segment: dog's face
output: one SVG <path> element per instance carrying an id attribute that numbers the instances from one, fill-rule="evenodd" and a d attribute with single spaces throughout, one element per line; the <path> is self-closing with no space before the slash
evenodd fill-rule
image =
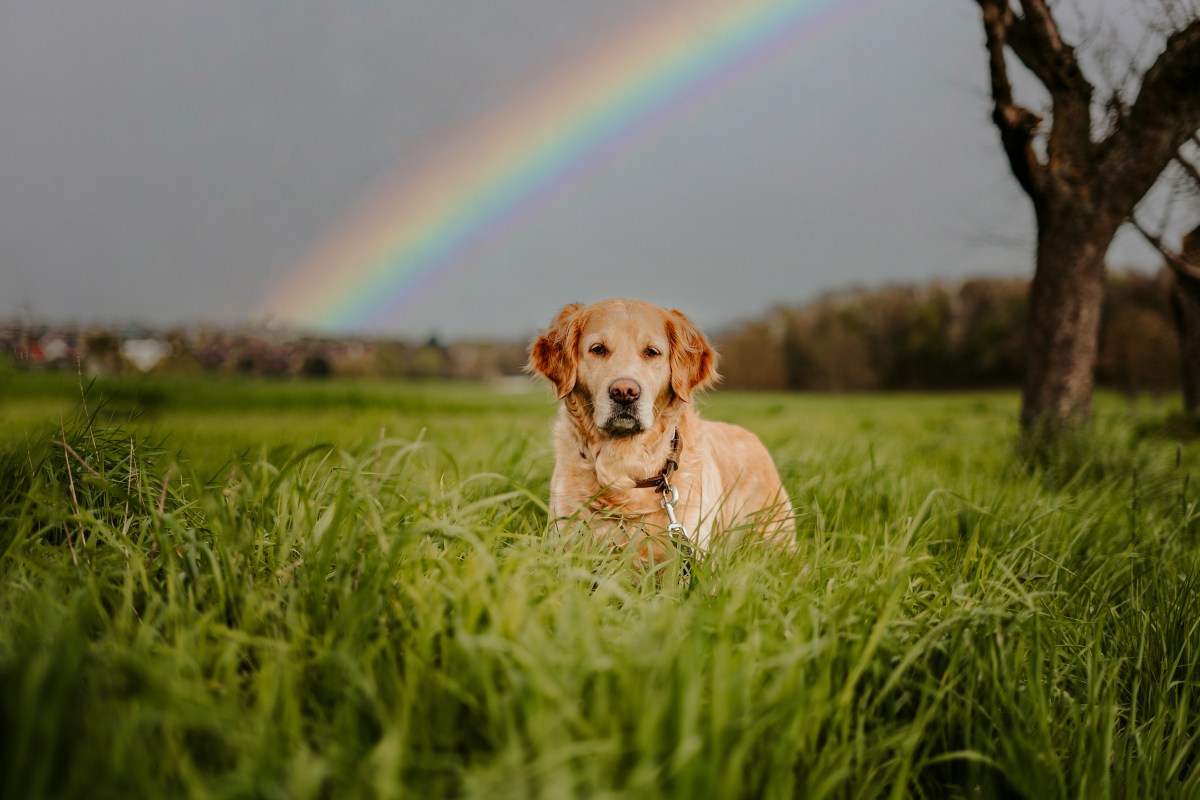
<path id="1" fill-rule="evenodd" d="M 693 393 L 715 381 L 715 354 L 703 335 L 685 315 L 640 301 L 630 300 L 608 300 L 589 306 L 569 305 L 562 310 L 548 329 L 532 343 L 530 368 L 554 382 L 560 399 L 577 392 L 587 404 L 595 427 L 608 436 L 634 435 L 653 426 L 656 415 L 675 401 L 689 402 Z"/>

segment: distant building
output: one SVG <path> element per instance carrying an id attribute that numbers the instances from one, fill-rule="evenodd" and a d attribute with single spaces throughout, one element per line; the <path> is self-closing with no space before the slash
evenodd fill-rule
<path id="1" fill-rule="evenodd" d="M 142 372 L 148 372 L 154 369 L 164 362 L 171 352 L 171 345 L 163 340 L 152 338 L 139 338 L 125 340 L 120 347 L 120 351 L 125 360 Z"/>

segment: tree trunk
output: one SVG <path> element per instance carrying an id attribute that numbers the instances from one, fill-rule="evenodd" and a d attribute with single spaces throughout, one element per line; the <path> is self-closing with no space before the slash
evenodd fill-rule
<path id="1" fill-rule="evenodd" d="M 1160 55 L 1138 77 L 1136 59 L 1130 59 L 1128 82 L 1112 93 L 1107 106 L 1099 106 L 1094 85 L 1086 77 L 1074 49 L 1060 33 L 1053 0 L 976 0 L 982 12 L 987 47 L 994 120 L 1015 178 L 1034 203 L 1038 227 L 1037 264 L 1031 289 L 1027 364 L 1021 419 L 1024 434 L 1052 443 L 1063 430 L 1082 425 L 1090 414 L 1105 277 L 1104 256 L 1119 226 L 1125 221 L 1200 124 L 1200 17 L 1181 8 L 1175 31 L 1167 33 Z M 1049 94 L 1049 120 L 1016 101 L 1008 70 L 1018 61 Z M 1113 124 L 1097 139 L 1097 122 L 1107 115 Z M 1131 89 L 1132 102 L 1124 101 L 1124 89 Z"/>
<path id="2" fill-rule="evenodd" d="M 1026 435 L 1055 437 L 1062 429 L 1078 427 L 1087 421 L 1090 414 L 1106 275 L 1104 257 L 1119 224 L 1110 222 L 1099 223 L 1078 204 L 1068 202 L 1057 204 L 1059 211 L 1042 210 L 1039 214 L 1036 272 L 1030 290 L 1030 310 L 1021 422 Z"/>
<path id="3" fill-rule="evenodd" d="M 1184 413 L 1190 417 L 1200 418 L 1200 282 L 1194 278 L 1175 275 L 1171 291 L 1171 303 L 1179 341 L 1182 372 Z"/>
<path id="4" fill-rule="evenodd" d="M 1182 371 L 1184 411 L 1186 415 L 1195 419 L 1200 419 L 1200 277 L 1178 269 L 1172 271 L 1173 279 L 1171 294 L 1171 302 L 1179 341 Z M 1200 227 L 1184 238 L 1182 257 L 1186 264 L 1200 266 Z"/>

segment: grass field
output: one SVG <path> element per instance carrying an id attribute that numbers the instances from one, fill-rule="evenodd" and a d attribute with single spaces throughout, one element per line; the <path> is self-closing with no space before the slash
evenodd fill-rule
<path id="1" fill-rule="evenodd" d="M 3 373 L 0 386 L 0 797 L 442 797 L 497 798 L 951 797 L 1200 798 L 1200 523 L 1197 445 L 1154 434 L 1164 413 L 1101 397 L 1094 430 L 1057 460 L 1032 470 L 1016 455 L 1015 395 L 825 397 L 713 394 L 701 401 L 705 416 L 745 423 L 770 445 L 796 505 L 800 547 L 794 556 L 754 548 L 712 554 L 685 585 L 671 563 L 652 581 L 615 553 L 545 535 L 551 405 L 548 391 L 507 392 L 471 385 L 142 381 L 81 387 L 73 377 Z"/>

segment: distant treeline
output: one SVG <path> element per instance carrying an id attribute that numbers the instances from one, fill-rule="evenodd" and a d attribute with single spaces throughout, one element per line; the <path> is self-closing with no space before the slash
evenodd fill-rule
<path id="1" fill-rule="evenodd" d="M 884 390 L 966 389 L 1019 386 L 1022 379 L 1029 289 L 1028 280 L 975 279 L 953 287 L 937 283 L 926 286 L 900 285 L 830 294 L 802 307 L 777 309 L 763 319 L 743 325 L 718 339 L 725 387 L 742 389 L 844 392 Z M 1180 362 L 1165 278 L 1130 272 L 1110 274 L 1103 317 L 1097 377 L 1101 384 L 1129 393 L 1174 391 L 1180 385 Z"/>
<path id="2" fill-rule="evenodd" d="M 21 369 L 79 371 L 90 376 L 118 376 L 136 374 L 201 374 L 273 377 L 324 378 L 332 376 L 359 378 L 492 380 L 520 374 L 526 361 L 525 342 L 458 342 L 446 346 L 433 339 L 421 344 L 387 340 L 318 338 L 271 330 L 225 330 L 209 328 L 175 329 L 157 332 L 137 327 L 125 330 L 0 322 L 0 376 L 9 365 Z"/>
<path id="3" fill-rule="evenodd" d="M 901 285 L 833 293 L 801 307 L 781 308 L 714 338 L 722 356 L 723 385 L 733 389 L 849 392 L 1017 387 L 1022 381 L 1028 290 L 1027 280 L 974 279 L 958 285 Z M 310 338 L 269 331 L 176 330 L 157 332 L 0 324 L 0 373 L 8 363 L 20 368 L 80 370 L 89 375 L 158 374 L 240 374 L 279 377 L 354 377 L 485 380 L 521 375 L 526 361 L 527 341 L 452 343 Z M 1138 273 L 1111 273 L 1102 326 L 1097 376 L 1101 384 L 1130 393 L 1177 391 L 1181 369 L 1166 280 Z"/>

